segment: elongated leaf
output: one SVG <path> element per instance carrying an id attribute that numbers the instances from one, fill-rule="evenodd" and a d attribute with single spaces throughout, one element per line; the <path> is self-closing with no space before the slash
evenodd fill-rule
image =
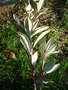
<path id="1" fill-rule="evenodd" d="M 40 20 L 37 20 L 33 22 L 33 30 L 35 30 L 38 25 L 39 21 Z"/>
<path id="2" fill-rule="evenodd" d="M 29 30 L 30 32 L 32 29 L 32 20 L 31 22 L 30 18 L 28 18 Z"/>
<path id="3" fill-rule="evenodd" d="M 13 14 L 13 17 L 15 21 L 16 21 L 18 25 L 21 25 L 19 18 L 16 14 Z"/>
<path id="4" fill-rule="evenodd" d="M 44 51 L 46 43 L 46 36 L 44 36 L 39 43 L 39 50 L 40 54 L 43 54 L 44 56 Z"/>
<path id="5" fill-rule="evenodd" d="M 24 20 L 24 27 L 27 33 L 29 34 L 28 22 L 27 16 Z"/>
<path id="6" fill-rule="evenodd" d="M 25 50 L 28 51 L 28 49 L 24 42 L 22 38 L 20 36 L 20 41 L 24 47 Z"/>
<path id="7" fill-rule="evenodd" d="M 44 60 L 45 55 L 44 52 L 45 47 L 46 43 L 46 36 L 44 36 L 39 43 L 39 51 L 41 60 Z"/>
<path id="8" fill-rule="evenodd" d="M 52 69 L 55 64 L 55 60 L 49 60 L 45 65 L 45 72 L 47 72 Z"/>
<path id="9" fill-rule="evenodd" d="M 41 54 L 44 54 L 44 51 L 46 43 L 46 37 L 44 37 L 39 43 L 40 47 L 39 45 L 39 50 Z"/>
<path id="10" fill-rule="evenodd" d="M 55 64 L 52 69 L 46 72 L 46 74 L 52 73 L 53 72 L 59 68 L 60 66 L 60 64 Z"/>
<path id="11" fill-rule="evenodd" d="M 41 33 L 35 42 L 33 46 L 34 48 L 38 42 L 48 33 L 50 32 L 50 30 L 46 30 L 48 31 L 42 32 L 42 35 Z"/>
<path id="12" fill-rule="evenodd" d="M 30 35 L 32 28 L 32 23 L 29 17 L 27 18 L 25 18 L 24 22 L 24 26 L 28 34 L 29 33 Z"/>
<path id="13" fill-rule="evenodd" d="M 56 51 L 55 50 L 54 54 L 60 53 L 60 50 Z"/>
<path id="14" fill-rule="evenodd" d="M 20 40 L 22 44 L 23 44 L 25 49 L 27 49 L 30 54 L 30 43 L 28 37 L 23 34 L 24 35 L 20 34 L 21 39 Z"/>
<path id="15" fill-rule="evenodd" d="M 32 57 L 32 65 L 35 65 L 38 58 L 38 52 L 35 52 L 33 56 Z"/>
<path id="16" fill-rule="evenodd" d="M 41 26 L 43 27 L 39 27 L 35 29 L 35 33 L 31 35 L 33 36 L 32 37 L 37 34 L 42 32 L 48 29 L 50 27 L 46 26 Z"/>
<path id="17" fill-rule="evenodd" d="M 39 2 L 37 6 L 38 12 L 39 12 L 43 5 L 44 1 L 45 0 L 39 0 Z"/>
<path id="18" fill-rule="evenodd" d="M 57 44 L 55 44 L 51 46 L 50 50 L 46 51 L 46 56 L 50 56 L 51 55 L 55 53 L 53 52 L 55 52 L 57 48 Z"/>
<path id="19" fill-rule="evenodd" d="M 47 52 L 49 50 L 50 48 L 54 43 L 54 41 L 52 37 L 47 43 L 45 48 Z"/>
<path id="20" fill-rule="evenodd" d="M 37 5 L 35 1 L 34 0 L 30 0 L 30 3 L 33 9 L 36 10 L 37 10 Z"/>
<path id="21" fill-rule="evenodd" d="M 27 34 L 23 26 L 20 22 L 19 17 L 17 15 L 13 14 L 13 17 L 17 24 L 18 25 L 22 28 L 22 33 L 26 35 L 27 35 Z"/>

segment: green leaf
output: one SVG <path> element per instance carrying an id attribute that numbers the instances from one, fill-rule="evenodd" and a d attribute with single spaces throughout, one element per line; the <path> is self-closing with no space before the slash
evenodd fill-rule
<path id="1" fill-rule="evenodd" d="M 62 51 L 59 50 L 57 51 L 55 51 L 54 54 L 60 53 Z"/>
<path id="2" fill-rule="evenodd" d="M 24 47 L 27 51 L 28 52 L 30 53 L 31 48 L 30 47 L 30 42 L 28 38 L 28 37 L 23 34 L 19 34 L 21 38 L 20 39 L 20 40 Z"/>
<path id="3" fill-rule="evenodd" d="M 21 0 L 26 4 L 28 4 L 28 0 Z"/>
<path id="4" fill-rule="evenodd" d="M 24 41 L 20 36 L 20 41 L 24 47 L 25 50 L 28 51 L 28 49 L 24 42 Z"/>
<path id="5" fill-rule="evenodd" d="M 54 41 L 52 37 L 47 43 L 45 47 L 44 54 L 45 52 L 45 57 L 47 57 L 53 54 L 58 53 L 61 51 L 57 51 L 57 48 L 58 46 Z"/>
<path id="6" fill-rule="evenodd" d="M 29 31 L 33 30 L 32 29 L 32 20 L 31 22 L 30 18 L 28 18 L 28 21 Z"/>
<path id="7" fill-rule="evenodd" d="M 47 72 L 51 70 L 55 64 L 55 60 L 48 60 L 50 61 L 46 62 L 45 67 L 45 72 Z"/>
<path id="8" fill-rule="evenodd" d="M 19 17 L 17 15 L 13 14 L 13 17 L 16 22 L 22 29 L 22 33 L 26 35 L 27 35 L 27 34 L 23 26 L 20 22 Z"/>
<path id="9" fill-rule="evenodd" d="M 41 33 L 35 42 L 33 46 L 34 48 L 40 40 L 48 33 L 51 31 L 49 30 L 46 31 Z"/>
<path id="10" fill-rule="evenodd" d="M 33 30 L 35 30 L 38 25 L 39 21 L 38 19 L 34 21 L 33 24 Z"/>
<path id="11" fill-rule="evenodd" d="M 50 27 L 46 26 L 43 26 L 36 28 L 34 34 L 32 34 L 32 37 L 48 29 Z"/>
<path id="12" fill-rule="evenodd" d="M 44 51 L 46 43 L 46 36 L 44 36 L 39 43 L 39 49 L 40 57 L 43 61 L 44 59 L 44 54 L 45 56 Z"/>
<path id="13" fill-rule="evenodd" d="M 31 0 L 30 1 L 30 3 L 33 9 L 36 10 L 37 10 L 37 5 L 35 1 Z"/>
<path id="14" fill-rule="evenodd" d="M 60 62 L 59 64 L 55 64 L 52 69 L 46 72 L 46 74 L 52 73 L 53 72 L 59 68 L 60 66 Z"/>
<path id="15" fill-rule="evenodd" d="M 54 54 L 54 53 L 57 49 L 57 44 L 55 44 L 51 46 L 50 50 L 46 51 L 45 56 L 47 57 L 53 54 Z"/>
<path id="16" fill-rule="evenodd" d="M 39 45 L 39 50 L 42 55 L 44 54 L 44 51 L 46 43 L 46 37 L 44 37 L 39 43 L 40 47 Z"/>
<path id="17" fill-rule="evenodd" d="M 32 65 L 35 65 L 37 61 L 38 57 L 38 52 L 35 52 L 32 57 Z"/>
<path id="18" fill-rule="evenodd" d="M 44 1 L 45 0 L 39 0 L 39 2 L 37 6 L 38 12 L 40 11 L 43 5 Z"/>
<path id="19" fill-rule="evenodd" d="M 31 34 L 32 26 L 32 22 L 28 16 L 27 18 L 25 18 L 24 22 L 24 26 L 26 30 L 27 33 L 30 34 Z"/>
<path id="20" fill-rule="evenodd" d="M 49 50 L 54 43 L 54 41 L 52 37 L 47 43 L 45 48 L 47 52 Z"/>
<path id="21" fill-rule="evenodd" d="M 16 14 L 13 14 L 13 19 L 18 23 L 16 24 L 21 25 L 19 18 Z"/>

